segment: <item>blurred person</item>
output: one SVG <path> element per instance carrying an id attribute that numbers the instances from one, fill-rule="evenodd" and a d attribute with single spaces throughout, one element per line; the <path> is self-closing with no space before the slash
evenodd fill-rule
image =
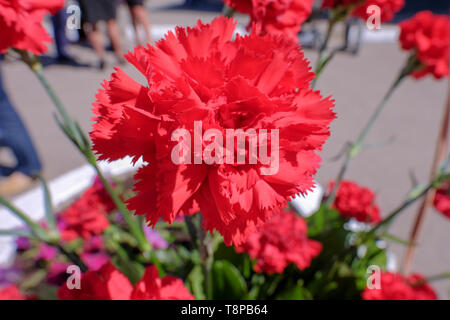
<path id="1" fill-rule="evenodd" d="M 151 35 L 150 20 L 146 10 L 143 4 L 143 0 L 125 0 L 129 8 L 135 33 L 136 40 L 137 44 L 142 44 L 139 34 L 139 25 L 143 26 L 145 33 L 145 43 L 151 43 Z"/>
<path id="2" fill-rule="evenodd" d="M 76 64 L 76 62 L 72 56 L 67 52 L 67 47 L 68 41 L 66 35 L 66 26 L 67 16 L 65 8 L 55 14 L 52 18 L 53 27 L 54 31 L 54 40 L 57 53 L 57 57 L 56 58 L 59 63 L 68 64 Z"/>
<path id="3" fill-rule="evenodd" d="M 80 7 L 82 12 L 83 20 L 83 29 L 94 50 L 99 58 L 99 68 L 102 69 L 105 67 L 105 48 L 102 42 L 102 36 L 100 31 L 98 28 L 98 22 L 105 21 L 107 25 L 107 29 L 116 57 L 121 64 L 125 62 L 121 45 L 120 35 L 116 20 L 117 0 L 79 0 Z"/>
<path id="4" fill-rule="evenodd" d="M 10 102 L 4 89 L 0 69 L 0 147 L 5 147 L 10 149 L 16 159 L 16 165 L 12 167 L 5 166 L 0 164 L 0 196 L 9 196 L 17 194 L 29 188 L 33 183 L 37 175 L 41 173 L 42 167 L 40 161 L 31 139 L 21 119 Z"/>

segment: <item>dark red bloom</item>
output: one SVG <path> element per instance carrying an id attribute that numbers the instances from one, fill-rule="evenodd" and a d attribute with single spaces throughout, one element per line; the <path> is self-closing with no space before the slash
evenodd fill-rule
<path id="1" fill-rule="evenodd" d="M 440 212 L 447 217 L 450 218 L 450 182 L 446 182 L 437 190 L 435 196 L 434 201 L 433 203 L 436 210 Z"/>
<path id="2" fill-rule="evenodd" d="M 145 274 L 141 280 L 136 283 L 135 288 L 131 295 L 131 300 L 194 300 L 193 296 L 187 289 L 181 279 L 171 276 L 167 276 L 160 278 L 156 267 L 151 266 L 146 268 Z"/>
<path id="3" fill-rule="evenodd" d="M 47 0 L 43 1 L 35 0 L 0 0 L 0 54 L 11 48 L 26 50 L 38 55 L 47 51 L 47 47 L 45 43 L 51 43 L 52 39 L 45 30 L 42 24 L 43 16 L 49 13 L 53 14 L 60 10 L 64 7 L 64 0 Z"/>
<path id="4" fill-rule="evenodd" d="M 404 278 L 401 274 L 386 272 L 382 272 L 380 276 L 380 286 L 377 290 L 375 286 L 371 289 L 367 288 L 362 292 L 362 298 L 365 300 L 436 300 L 437 298 L 436 294 L 431 286 L 426 283 L 424 277 L 418 274 L 412 274 L 411 276 Z"/>
<path id="5" fill-rule="evenodd" d="M 319 167 L 320 158 L 317 154 L 330 134 L 328 125 L 336 117 L 332 111 L 333 103 L 310 88 L 310 82 L 314 76 L 298 45 L 281 37 L 250 35 L 232 40 L 235 24 L 235 20 L 220 17 L 205 25 L 200 22 L 193 28 L 176 28 L 176 34 L 170 32 L 153 47 L 136 49 L 126 57 L 147 79 L 148 87 L 135 81 L 118 68 L 109 81 L 105 81 L 94 105 L 95 121 L 91 135 L 96 150 L 101 159 L 115 160 L 130 155 L 136 160 L 142 157 L 146 164 L 135 176 L 137 195 L 128 202 L 129 208 L 140 215 L 144 214 L 152 226 L 161 218 L 171 223 L 181 214 L 202 211 L 204 228 L 209 231 L 216 229 L 223 235 L 227 244 L 243 242 L 248 234 L 281 209 L 294 194 L 307 192 L 313 188 L 313 176 Z M 235 146 L 228 146 L 216 162 L 196 164 L 186 160 L 179 164 L 173 163 L 172 154 L 180 142 L 173 140 L 173 133 L 181 129 L 187 131 L 192 140 L 202 136 L 194 125 L 194 121 L 200 121 L 201 132 L 213 129 L 225 138 L 227 130 L 241 129 L 246 132 L 253 130 L 279 131 L 279 161 L 279 168 L 270 174 L 262 172 L 270 166 L 262 163 L 250 164 L 247 152 L 245 164 L 227 164 L 226 155 L 236 150 Z M 186 153 L 189 159 L 195 159 L 198 155 L 193 150 Z M 269 138 L 266 146 L 270 150 L 275 143 Z M 212 143 L 203 142 L 200 147 L 207 148 Z M 266 145 L 259 140 L 258 147 Z"/>
<path id="6" fill-rule="evenodd" d="M 27 297 L 20 292 L 19 288 L 15 285 L 10 285 L 0 289 L 0 300 L 27 300 Z"/>
<path id="7" fill-rule="evenodd" d="M 250 235 L 245 243 L 235 248 L 239 252 L 247 252 L 251 258 L 256 259 L 256 263 L 253 269 L 257 272 L 274 273 L 282 273 L 285 268 L 292 262 L 301 270 L 310 266 L 312 259 L 320 254 L 322 247 L 321 243 L 307 238 L 307 225 L 304 219 L 290 212 L 282 212 L 272 218 L 262 226 L 258 228 L 258 231 Z"/>
<path id="8" fill-rule="evenodd" d="M 258 34 L 263 35 L 267 33 L 291 38 L 297 42 L 297 35 L 301 28 L 301 24 L 308 18 L 312 11 L 313 0 L 223 0 L 227 5 L 239 12 L 250 15 L 250 21 L 247 29 L 255 28 Z"/>
<path id="9" fill-rule="evenodd" d="M 81 278 L 80 289 L 75 288 L 69 289 L 66 282 L 58 289 L 58 297 L 63 300 L 129 300 L 133 287 L 129 280 L 109 262 L 101 267 L 98 271 L 90 270 L 83 274 Z"/>
<path id="10" fill-rule="evenodd" d="M 372 13 L 371 12 L 367 13 L 369 7 L 375 5 L 380 8 L 380 22 L 387 22 L 393 19 L 396 12 L 400 11 L 404 7 L 405 1 L 403 0 L 324 0 L 322 3 L 322 9 L 347 9 L 349 13 L 353 16 L 358 17 L 366 21 Z"/>
<path id="11" fill-rule="evenodd" d="M 416 78 L 420 78 L 428 74 L 432 74 L 435 78 L 439 79 L 448 75 L 449 65 L 450 17 L 443 15 L 435 15 L 429 11 L 423 11 L 418 13 L 413 17 L 400 23 L 400 35 L 399 39 L 402 49 L 407 50 L 412 50 L 416 57 L 423 65 L 411 74 Z"/>
<path id="12" fill-rule="evenodd" d="M 99 185 L 94 183 L 94 185 L 85 191 L 80 198 L 76 201 L 60 215 L 60 227 L 63 240 L 70 241 L 80 237 L 84 239 L 88 239 L 92 236 L 101 234 L 109 225 L 106 215 L 116 207 L 113 202 L 102 185 Z"/>
<path id="13" fill-rule="evenodd" d="M 377 223 L 381 221 L 379 209 L 375 202 L 375 194 L 368 188 L 362 187 L 351 181 L 342 181 L 333 204 L 333 207 L 338 210 L 341 215 L 348 218 L 353 218 L 361 222 L 372 223 Z M 335 182 L 330 182 L 329 187 L 330 191 L 333 187 Z"/>

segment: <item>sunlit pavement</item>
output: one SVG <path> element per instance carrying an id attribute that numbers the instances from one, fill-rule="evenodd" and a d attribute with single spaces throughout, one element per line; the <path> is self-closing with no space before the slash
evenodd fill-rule
<path id="1" fill-rule="evenodd" d="M 402 202 L 411 186 L 410 171 L 422 182 L 426 182 L 429 174 L 443 107 L 446 99 L 447 83 L 428 78 L 420 81 L 408 79 L 398 89 L 367 140 L 381 145 L 366 150 L 352 162 L 347 178 L 370 187 L 377 192 L 380 206 L 385 215 Z M 332 124 L 332 136 L 327 143 L 322 154 L 323 164 L 317 177 L 322 186 L 335 177 L 341 162 L 330 160 L 342 150 L 344 143 L 355 137 L 367 120 L 370 114 L 397 74 L 406 59 L 406 55 L 400 51 L 397 42 L 373 42 L 363 44 L 359 55 L 339 54 L 325 71 L 317 86 L 325 96 L 332 95 L 336 101 L 337 120 Z M 3 64 L 3 76 L 11 99 L 26 123 L 34 139 L 44 164 L 47 177 L 54 178 L 85 163 L 71 144 L 58 129 L 53 116 L 53 106 L 33 74 L 19 61 L 8 61 Z M 45 68 L 48 78 L 74 117 L 78 119 L 85 130 L 90 131 L 91 107 L 96 91 L 113 70 L 114 57 L 110 55 L 108 68 L 103 72 L 90 68 L 77 68 L 55 65 Z M 426 275 L 431 275 L 450 269 L 450 256 L 448 246 L 450 242 L 449 221 L 436 212 L 430 211 L 425 225 L 424 232 L 418 247 L 412 270 L 416 270 Z M 150 16 L 156 30 L 163 30 L 169 26 L 194 24 L 199 18 L 209 21 L 218 13 L 207 12 L 172 10 L 154 10 L 162 5 L 181 1 L 149 1 Z M 406 240 L 417 210 L 417 204 L 404 212 L 392 227 L 391 233 Z M 71 52 L 82 62 L 95 63 L 95 56 L 88 47 L 71 46 Z M 118 14 L 123 36 L 130 35 L 129 20 L 126 9 L 122 8 Z M 450 280 L 433 283 L 442 298 L 449 298 Z M 404 249 L 402 245 L 392 245 L 393 251 L 397 253 L 398 263 L 403 259 Z M 314 62 L 317 52 L 306 50 L 306 57 Z M 136 72 L 129 66 L 123 69 L 135 77 Z M 245 27 L 246 17 L 239 17 L 239 22 Z M 131 40 L 125 42 L 127 50 L 132 48 Z M 389 144 L 382 143 L 393 139 Z"/>

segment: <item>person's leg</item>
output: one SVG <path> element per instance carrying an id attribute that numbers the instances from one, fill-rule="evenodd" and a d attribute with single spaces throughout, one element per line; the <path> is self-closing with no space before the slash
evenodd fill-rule
<path id="1" fill-rule="evenodd" d="M 9 168 L 2 167 L 1 175 L 9 176 L 15 172 L 20 172 L 29 177 L 33 177 L 41 171 L 42 167 L 31 139 L 23 123 L 11 104 L 4 90 L 0 74 L 0 146 L 9 148 L 12 152 L 16 159 L 17 165 L 13 168 Z"/>
<path id="2" fill-rule="evenodd" d="M 138 23 L 140 23 L 143 27 L 145 31 L 146 37 L 146 42 L 147 44 L 151 43 L 151 33 L 150 20 L 148 16 L 147 12 L 144 6 L 142 5 L 135 5 L 130 8 L 130 10 L 136 35 L 137 42 L 140 44 L 140 41 L 138 33 Z"/>
<path id="3" fill-rule="evenodd" d="M 102 42 L 102 36 L 100 30 L 98 29 L 96 24 L 90 23 L 84 23 L 83 27 L 85 34 L 97 55 L 100 61 L 100 68 L 103 68 L 105 63 L 105 49 Z"/>
<path id="4" fill-rule="evenodd" d="M 123 56 L 123 52 L 121 42 L 120 33 L 115 19 L 109 19 L 107 22 L 107 28 L 109 36 L 111 40 L 112 45 L 114 49 L 115 54 L 120 63 L 122 63 L 125 61 Z"/>
<path id="5" fill-rule="evenodd" d="M 65 32 L 66 18 L 67 18 L 65 10 L 61 10 L 52 17 L 53 26 L 54 30 L 54 34 L 56 49 L 57 49 L 58 59 L 62 59 L 71 58 L 66 49 L 67 42 L 68 43 Z"/>

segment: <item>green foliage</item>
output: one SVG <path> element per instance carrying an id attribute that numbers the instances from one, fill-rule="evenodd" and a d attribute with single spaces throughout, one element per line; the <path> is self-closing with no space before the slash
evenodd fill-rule
<path id="1" fill-rule="evenodd" d="M 236 299 L 240 300 L 245 298 L 247 294 L 247 286 L 244 278 L 237 268 L 232 264 L 228 261 L 224 260 L 216 260 L 212 266 L 213 294 L 213 299 L 221 300 L 230 299 Z"/>

